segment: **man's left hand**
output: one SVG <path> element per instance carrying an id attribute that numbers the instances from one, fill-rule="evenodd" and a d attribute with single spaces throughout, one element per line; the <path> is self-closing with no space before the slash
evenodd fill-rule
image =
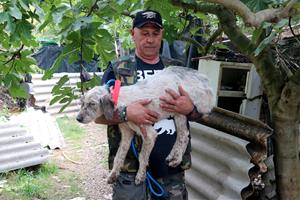
<path id="1" fill-rule="evenodd" d="M 167 89 L 165 90 L 167 94 L 163 96 L 160 97 L 160 106 L 164 111 L 177 113 L 185 115 L 189 114 L 192 111 L 194 107 L 194 105 L 190 97 L 186 91 L 181 87 L 183 86 L 179 86 L 178 89 L 179 93 L 171 89 Z"/>

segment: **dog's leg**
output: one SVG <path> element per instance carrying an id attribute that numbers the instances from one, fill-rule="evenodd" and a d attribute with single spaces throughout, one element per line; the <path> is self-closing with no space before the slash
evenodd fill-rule
<path id="1" fill-rule="evenodd" d="M 155 143 L 155 141 L 157 137 L 157 133 L 153 127 L 151 126 L 145 126 L 146 132 L 147 132 L 147 136 L 145 137 L 141 136 L 143 137 L 143 143 L 141 151 L 139 155 L 139 169 L 136 176 L 135 180 L 135 184 L 137 185 L 144 181 L 146 177 L 146 169 L 149 161 L 149 157 Z M 141 133 L 140 135 L 142 135 Z"/>
<path id="2" fill-rule="evenodd" d="M 110 184 L 115 182 L 118 175 L 119 175 L 121 168 L 123 165 L 128 151 L 130 147 L 131 141 L 133 137 L 134 133 L 133 130 L 130 129 L 126 123 L 121 123 L 123 124 L 119 124 L 119 127 L 122 135 L 121 136 L 120 146 L 119 147 L 116 155 L 114 159 L 113 169 L 111 171 L 107 181 Z"/>
<path id="3" fill-rule="evenodd" d="M 189 137 L 189 131 L 187 127 L 187 121 L 186 116 L 182 115 L 175 115 L 174 118 L 176 126 L 177 137 L 174 145 L 169 155 L 167 156 L 166 161 L 168 162 L 169 166 L 175 167 L 181 163 L 183 155 L 185 152 L 189 140 L 188 135 Z"/>

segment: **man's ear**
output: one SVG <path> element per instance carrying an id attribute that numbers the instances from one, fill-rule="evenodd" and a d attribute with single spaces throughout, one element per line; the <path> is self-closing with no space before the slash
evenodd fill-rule
<path id="1" fill-rule="evenodd" d="M 103 112 L 104 115 L 107 120 L 111 120 L 113 119 L 114 111 L 114 104 L 111 98 L 110 94 L 108 94 L 104 96 L 100 99 L 100 104 L 102 108 Z"/>

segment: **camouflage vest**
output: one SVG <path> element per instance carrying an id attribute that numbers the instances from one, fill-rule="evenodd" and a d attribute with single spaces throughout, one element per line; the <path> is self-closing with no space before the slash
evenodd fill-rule
<path id="1" fill-rule="evenodd" d="M 125 56 L 120 59 L 112 62 L 112 65 L 116 79 L 121 80 L 122 85 L 131 85 L 137 83 L 137 69 L 135 60 L 135 56 Z M 117 152 L 121 138 L 121 134 L 118 125 L 109 125 L 107 130 L 109 147 L 109 156 L 108 161 L 109 165 L 109 169 L 112 169 L 115 156 Z M 125 172 L 137 172 L 137 170 L 139 165 L 138 161 L 135 157 L 131 149 L 130 149 L 127 154 L 124 164 L 121 170 Z M 191 150 L 191 146 L 190 141 L 186 151 L 181 164 L 181 168 L 184 170 L 191 167 L 191 156 L 190 154 Z M 161 58 L 163 63 L 165 67 L 172 65 L 182 65 L 182 63 L 172 59 L 167 59 Z M 135 136 L 135 142 L 137 150 L 140 151 L 142 142 L 142 138 L 139 136 Z"/>

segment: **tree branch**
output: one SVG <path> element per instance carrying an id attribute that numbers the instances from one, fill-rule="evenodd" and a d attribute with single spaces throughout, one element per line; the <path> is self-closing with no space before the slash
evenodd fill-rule
<path id="1" fill-rule="evenodd" d="M 298 13 L 300 13 L 300 9 L 297 9 L 293 7 L 298 1 L 299 0 L 292 0 L 288 3 L 286 7 L 274 9 L 272 8 L 263 10 L 256 13 L 254 13 L 243 3 L 239 0 L 205 0 L 208 2 L 212 3 L 216 3 L 224 6 L 225 7 L 238 13 L 238 15 L 242 17 L 247 26 L 251 26 L 258 27 L 264 22 L 278 22 L 280 19 L 287 18 L 292 15 Z"/>
<path id="2" fill-rule="evenodd" d="M 4 63 L 2 64 L 5 65 L 14 60 L 19 56 L 20 56 L 20 53 L 24 47 L 24 44 L 22 44 L 22 45 L 18 50 L 14 52 L 11 58 Z"/>
<path id="3" fill-rule="evenodd" d="M 212 34 L 207 43 L 205 47 L 203 55 L 206 55 L 207 54 L 209 49 L 214 41 L 218 38 L 218 36 L 222 34 L 223 31 L 220 25 L 217 30 Z"/>
<path id="4" fill-rule="evenodd" d="M 254 44 L 242 33 L 240 29 L 237 25 L 236 22 L 236 18 L 234 14 L 232 12 L 225 8 L 223 8 L 221 12 L 218 12 L 217 16 L 219 20 L 222 29 L 225 33 L 230 39 L 237 47 L 244 54 L 249 57 L 252 57 L 253 51 L 255 48 L 255 44 Z"/>
<path id="5" fill-rule="evenodd" d="M 97 2 L 100 0 L 96 0 L 95 2 L 91 7 L 87 15 L 88 18 L 92 13 L 93 11 L 97 6 Z"/>
<path id="6" fill-rule="evenodd" d="M 171 3 L 176 6 L 183 8 L 185 8 L 200 12 L 216 14 L 218 11 L 218 9 L 220 6 L 214 4 L 206 3 L 186 3 L 180 0 L 171 0 Z"/>

